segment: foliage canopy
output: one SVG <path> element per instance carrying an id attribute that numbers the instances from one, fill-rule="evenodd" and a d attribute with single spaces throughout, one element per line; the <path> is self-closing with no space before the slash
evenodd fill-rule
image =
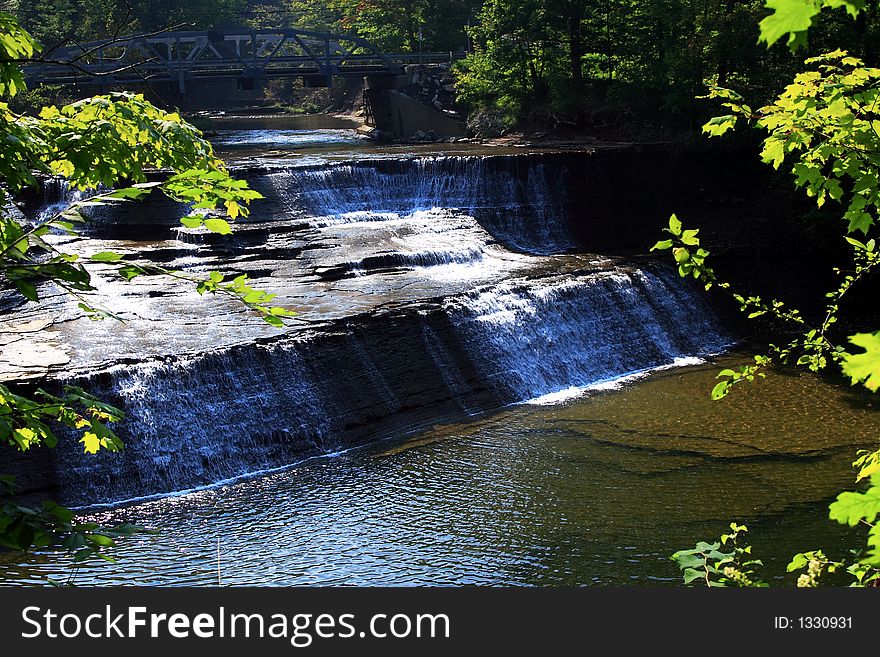
<path id="1" fill-rule="evenodd" d="M 849 353 L 834 334 L 842 298 L 880 263 L 875 238 L 862 242 L 852 234 L 875 234 L 880 190 L 880 115 L 876 112 L 880 94 L 880 69 L 866 67 L 861 60 L 840 49 L 805 61 L 810 70 L 799 74 L 774 101 L 754 112 L 737 92 L 716 85 L 708 96 L 719 100 L 732 113 L 711 119 L 702 130 L 711 137 L 723 136 L 742 119 L 765 131 L 761 160 L 777 169 L 790 162 L 795 186 L 803 189 L 820 207 L 829 200 L 840 204 L 846 225 L 844 238 L 852 248 L 852 266 L 845 272 L 838 269 L 838 288 L 827 293 L 824 316 L 811 323 L 803 313 L 777 300 L 768 301 L 736 292 L 706 263 L 710 253 L 701 247 L 697 229 L 686 229 L 674 214 L 665 230 L 671 237 L 656 243 L 653 250 L 671 250 L 681 275 L 699 279 L 708 290 L 716 286 L 732 296 L 749 318 L 769 316 L 796 334 L 785 346 L 770 345 L 768 354 L 756 356 L 754 364 L 718 373 L 719 382 L 711 392 L 713 400 L 725 397 L 736 384 L 766 376 L 762 370 L 775 360 L 819 371 L 837 362 L 853 384 L 861 383 L 873 393 L 880 389 L 880 332 L 849 335 L 849 344 L 864 351 Z M 867 527 L 866 544 L 850 562 L 832 560 L 820 549 L 794 555 L 787 571 L 799 572 L 798 587 L 816 587 L 824 574 L 848 573 L 852 586 L 879 586 L 880 578 L 880 450 L 860 452 L 852 465 L 857 469 L 857 481 L 868 480 L 867 490 L 841 493 L 828 509 L 830 519 L 851 527 Z M 761 562 L 743 558 L 752 551 L 749 546 L 722 554 L 717 544 L 700 543 L 694 549 L 675 552 L 671 557 L 683 572 L 685 585 L 700 581 L 709 586 L 761 586 L 751 569 Z M 823 9 L 844 7 L 854 18 L 866 7 L 864 0 L 768 0 L 767 6 L 775 12 L 760 23 L 761 37 L 769 46 L 787 36 L 788 47 L 795 50 L 806 43 L 806 34 Z M 746 528 L 732 523 L 733 541 Z M 725 534 L 719 544 L 732 537 Z"/>
<path id="2" fill-rule="evenodd" d="M 161 110 L 134 93 L 115 93 L 82 100 L 62 107 L 48 106 L 34 116 L 15 113 L 7 102 L 0 102 L 0 237 L 0 284 L 5 295 L 19 295 L 22 301 L 38 302 L 43 286 L 52 286 L 74 297 L 83 313 L 94 319 L 114 318 L 112 311 L 94 306 L 87 295 L 94 289 L 89 263 L 100 262 L 126 281 L 142 275 L 167 275 L 192 281 L 200 293 L 222 293 L 236 298 L 277 327 L 291 311 L 270 305 L 273 295 L 251 287 L 245 275 L 228 282 L 216 271 L 205 277 L 155 267 L 128 264 L 121 254 L 105 251 L 83 258 L 58 246 L 57 234 L 74 234 L 86 222 L 88 207 L 134 201 L 156 192 L 190 206 L 190 212 L 181 221 L 185 226 L 223 234 L 231 233 L 230 222 L 248 214 L 249 202 L 261 196 L 231 175 L 200 132 L 175 113 Z M 56 446 L 59 425 L 77 434 L 86 454 L 124 447 L 112 426 L 123 419 L 123 412 L 70 385 L 57 392 L 21 390 L 0 383 L 0 447 L 20 450 Z M 3 476 L 0 507 L 0 546 L 13 549 L 52 548 L 73 552 L 75 560 L 104 555 L 101 549 L 114 546 L 114 539 L 141 529 L 127 525 L 113 528 L 78 522 L 72 512 L 50 501 L 36 508 L 15 502 L 13 480 Z M 0 96 L 9 100 L 24 89 L 18 63 L 33 56 L 40 47 L 10 14 L 0 12 Z M 39 175 L 64 177 L 72 187 L 88 194 L 51 217 L 28 219 L 14 208 L 14 194 L 37 183 Z"/>

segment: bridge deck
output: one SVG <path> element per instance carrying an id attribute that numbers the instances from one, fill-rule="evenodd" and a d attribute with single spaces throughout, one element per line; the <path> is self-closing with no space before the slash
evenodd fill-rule
<path id="1" fill-rule="evenodd" d="M 379 76 L 401 74 L 405 64 L 451 61 L 453 53 L 434 53 L 385 55 L 371 43 L 358 37 L 302 30 L 285 29 L 279 30 L 187 32 L 167 32 L 155 35 L 143 35 L 83 44 L 53 51 L 43 61 L 24 68 L 29 83 L 121 85 L 143 82 L 177 82 L 181 94 L 185 93 L 187 82 L 197 79 L 218 79 L 239 78 L 268 79 L 297 77 L 312 78 Z"/>

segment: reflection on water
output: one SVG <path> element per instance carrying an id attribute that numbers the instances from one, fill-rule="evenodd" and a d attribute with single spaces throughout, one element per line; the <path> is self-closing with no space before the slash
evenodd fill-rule
<path id="1" fill-rule="evenodd" d="M 747 524 L 770 577 L 781 577 L 790 554 L 819 546 L 842 552 L 847 531 L 826 520 L 825 505 L 838 491 L 851 485 L 850 461 L 857 448 L 874 442 L 880 429 L 871 401 L 848 389 L 831 387 L 811 376 L 776 375 L 754 386 L 741 386 L 731 398 L 717 404 L 706 399 L 718 368 L 735 363 L 727 358 L 723 363 L 659 372 L 620 390 L 599 392 L 555 406 L 523 405 L 467 424 L 439 427 L 409 442 L 312 461 L 289 470 L 214 489 L 115 510 L 98 516 L 105 521 L 124 520 L 153 526 L 162 533 L 126 540 L 118 552 L 120 565 L 86 564 L 76 575 L 77 584 L 210 585 L 216 583 L 218 539 L 224 584 L 324 585 L 501 584 L 524 585 L 644 585 L 679 582 L 670 552 L 719 535 L 733 519 Z M 0 568 L 8 583 L 41 581 L 47 576 L 62 577 L 68 572 L 51 563 L 4 564 Z"/>

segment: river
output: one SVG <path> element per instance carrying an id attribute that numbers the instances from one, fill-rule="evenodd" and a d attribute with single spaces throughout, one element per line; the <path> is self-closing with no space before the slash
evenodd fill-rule
<path id="1" fill-rule="evenodd" d="M 117 565 L 86 563 L 73 574 L 75 584 L 211 585 L 222 584 L 305 585 L 648 585 L 680 581 L 670 552 L 719 535 L 732 520 L 747 524 L 770 579 L 781 579 L 789 555 L 807 549 L 845 545 L 845 532 L 826 519 L 824 508 L 853 479 L 848 465 L 857 449 L 875 442 L 879 423 L 867 396 L 805 374 L 776 373 L 718 403 L 707 399 L 718 369 L 747 362 L 733 335 L 696 288 L 685 286 L 665 263 L 604 248 L 572 188 L 582 154 L 491 151 L 468 144 L 375 148 L 338 121 L 297 126 L 296 121 L 272 125 L 227 125 L 218 130 L 217 146 L 266 198 L 228 241 L 172 227 L 180 211 L 159 204 L 147 223 L 139 212 L 95 216 L 93 249 L 110 248 L 198 273 L 212 268 L 248 273 L 301 315 L 280 335 L 223 300 L 203 300 L 183 288 L 147 279 L 130 286 L 104 280 L 98 294 L 121 305 L 127 323 L 83 323 L 59 300 L 45 311 L 56 318 L 57 351 L 67 356 L 63 375 L 124 406 L 126 453 L 85 458 L 74 445 L 60 448 L 49 466 L 63 500 L 101 521 L 140 523 L 159 532 L 120 541 Z M 70 567 L 39 555 L 24 561 L 0 557 L 2 584 L 23 584 L 68 579 Z"/>

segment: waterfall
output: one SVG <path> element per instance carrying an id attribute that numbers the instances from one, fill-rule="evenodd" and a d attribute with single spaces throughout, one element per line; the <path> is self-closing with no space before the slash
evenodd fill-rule
<path id="1" fill-rule="evenodd" d="M 578 391 L 693 357 L 719 352 L 729 343 L 700 292 L 682 282 L 672 270 L 653 265 L 617 264 L 607 258 L 574 252 L 575 238 L 589 233 L 592 207 L 571 207 L 577 161 L 566 154 L 374 158 L 298 166 L 272 161 L 241 171 L 266 198 L 254 204 L 251 216 L 229 236 L 173 231 L 182 208 L 157 201 L 102 209 L 112 221 L 98 222 L 103 238 L 123 239 L 134 257 L 188 269 L 246 273 L 300 313 L 302 319 L 276 332 L 228 301 L 207 296 L 182 302 L 179 288 L 160 288 L 146 275 L 130 283 L 132 299 L 150 295 L 150 313 L 127 313 L 124 331 L 74 319 L 63 327 L 77 384 L 126 411 L 126 420 L 116 428 L 127 445 L 124 453 L 87 455 L 73 438 L 59 443 L 52 483 L 68 505 L 107 503 L 207 486 L 358 446 L 574 389 Z M 76 198 L 60 181 L 45 182 L 44 209 Z M 123 285 L 97 276 L 96 285 Z M 126 362 L 113 361 L 114 354 L 125 354 Z M 224 331 L 209 330 L 219 321 Z"/>
<path id="2" fill-rule="evenodd" d="M 421 326 L 424 345 L 434 363 L 443 383 L 467 415 L 475 414 L 474 409 L 466 400 L 470 392 L 467 382 L 461 372 L 455 365 L 454 359 L 436 333 L 427 322 L 422 321 Z"/>
<path id="3" fill-rule="evenodd" d="M 30 213 L 30 218 L 36 223 L 42 223 L 54 217 L 65 210 L 73 203 L 86 200 L 92 196 L 109 191 L 107 187 L 101 186 L 86 190 L 79 190 L 71 187 L 67 179 L 56 177 L 48 177 L 40 179 L 40 203 L 35 213 Z M 103 205 L 94 205 L 81 208 L 80 212 L 87 222 L 76 229 L 78 233 L 92 236 L 98 235 L 107 228 L 117 216 L 116 208 L 118 204 L 107 203 Z"/>
<path id="4" fill-rule="evenodd" d="M 449 297 L 430 310 L 415 306 L 394 318 L 364 317 L 357 326 L 343 321 L 338 330 L 306 340 L 250 345 L 196 357 L 119 368 L 79 384 L 124 409 L 128 417 L 119 430 L 127 444 L 124 453 L 85 455 L 74 440 L 63 441 L 58 450 L 60 491 L 69 504 L 89 504 L 189 489 L 291 464 L 307 456 L 332 453 L 385 436 L 399 436 L 444 417 L 470 415 L 488 408 L 526 401 L 573 387 L 581 388 L 671 363 L 682 357 L 717 352 L 728 343 L 696 291 L 685 288 L 666 271 L 616 268 L 584 276 L 513 280 Z"/>
<path id="5" fill-rule="evenodd" d="M 66 209 L 71 203 L 82 200 L 84 196 L 82 191 L 72 189 L 66 179 L 50 177 L 40 180 L 40 193 L 42 204 L 35 218 L 37 223 L 41 223 L 51 218 Z"/>
<path id="6" fill-rule="evenodd" d="M 670 275 L 643 270 L 613 270 L 581 279 L 551 281 L 546 284 L 505 284 L 475 291 L 446 303 L 467 350 L 485 378 L 496 388 L 501 396 L 513 402 L 520 402 L 558 392 L 571 387 L 581 388 L 673 362 L 677 358 L 720 351 L 729 342 L 712 319 L 712 313 L 702 300 L 678 281 L 664 280 Z"/>
<path id="7" fill-rule="evenodd" d="M 350 223 L 385 222 L 409 218 L 423 211 L 443 210 L 474 218 L 494 239 L 510 249 L 526 253 L 549 254 L 570 251 L 578 247 L 570 226 L 572 219 L 568 203 L 570 179 L 568 159 L 560 155 L 526 154 L 495 156 L 443 156 L 400 158 L 365 158 L 351 161 L 291 166 L 289 161 L 235 169 L 232 173 L 245 179 L 266 197 L 253 203 L 250 221 L 273 221 L 306 220 L 309 225 L 320 227 Z M 148 239 L 172 236 L 188 241 L 199 239 L 179 230 L 179 218 L 188 210 L 155 194 L 134 212 L 130 203 L 90 208 L 86 211 L 92 222 L 85 228 L 89 235 L 119 239 L 126 232 Z M 44 179 L 38 217 L 48 217 L 85 195 L 69 188 L 63 179 Z"/>
<path id="8" fill-rule="evenodd" d="M 496 239 L 511 248 L 530 253 L 546 254 L 569 250 L 576 246 L 569 232 L 566 202 L 568 177 L 564 160 L 530 155 L 497 157 L 493 156 L 472 157 L 446 156 L 402 159 L 367 159 L 318 167 L 304 167 L 273 170 L 258 184 L 259 190 L 296 216 L 307 218 L 315 227 L 345 223 L 380 222 L 408 217 L 418 212 L 439 209 L 454 210 L 474 218 Z"/>
<path id="9" fill-rule="evenodd" d="M 334 452 L 336 445 L 328 431 L 328 411 L 294 344 L 251 349 L 246 356 L 229 351 L 194 358 L 122 368 L 85 383 L 95 395 L 123 407 L 127 419 L 117 428 L 127 447 L 119 453 L 82 454 L 81 446 L 70 440 L 59 442 L 59 485 L 63 498 L 75 505 L 126 499 L 208 485 L 258 471 L 295 462 L 304 455 Z"/>

